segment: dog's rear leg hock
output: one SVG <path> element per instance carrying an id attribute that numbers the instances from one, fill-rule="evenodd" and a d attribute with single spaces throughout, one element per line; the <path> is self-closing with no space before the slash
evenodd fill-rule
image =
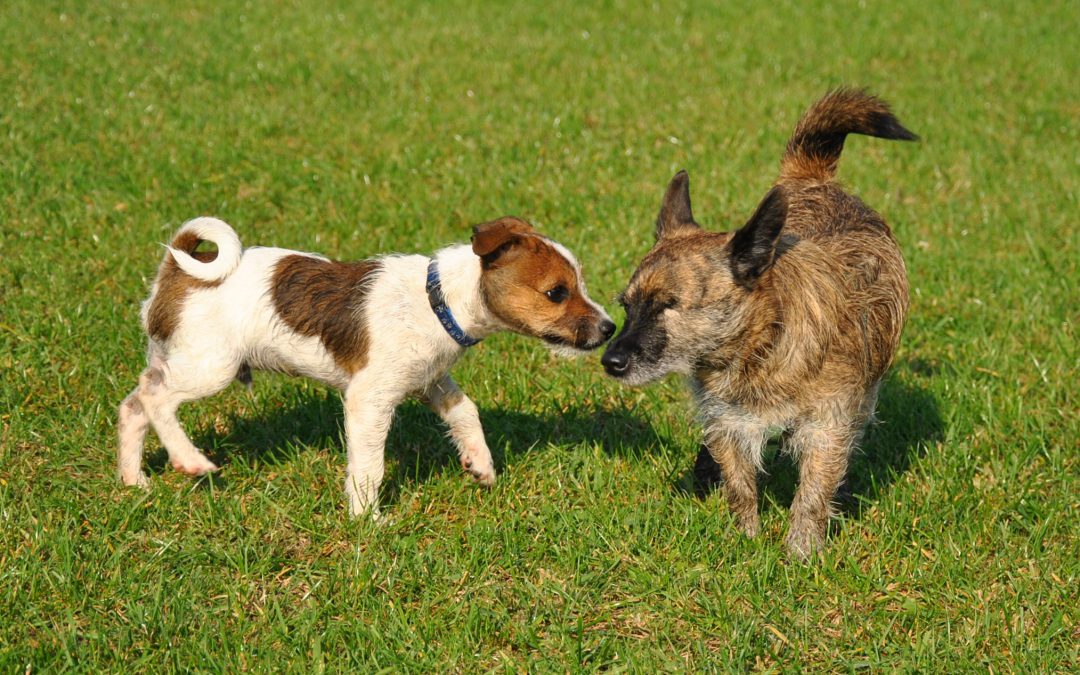
<path id="1" fill-rule="evenodd" d="M 217 465 L 212 462 L 197 448 L 191 442 L 183 430 L 176 415 L 179 405 L 186 401 L 202 397 L 170 390 L 160 369 L 152 367 L 145 370 L 140 379 L 139 398 L 158 437 L 167 450 L 170 462 L 175 469 L 183 473 L 194 476 L 200 476 L 218 470 Z"/>
<path id="2" fill-rule="evenodd" d="M 142 462 L 144 443 L 149 424 L 149 419 L 143 406 L 139 399 L 137 386 L 124 400 L 119 406 L 117 430 L 118 438 L 117 461 L 117 474 L 123 485 L 148 487 L 149 483 L 146 475 L 142 470 Z"/>

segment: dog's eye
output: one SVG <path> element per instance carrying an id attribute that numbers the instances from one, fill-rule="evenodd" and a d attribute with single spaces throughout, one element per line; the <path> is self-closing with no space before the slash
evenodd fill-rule
<path id="1" fill-rule="evenodd" d="M 566 300 L 569 294 L 568 290 L 565 286 L 561 284 L 545 292 L 546 297 L 552 302 L 558 304 Z"/>

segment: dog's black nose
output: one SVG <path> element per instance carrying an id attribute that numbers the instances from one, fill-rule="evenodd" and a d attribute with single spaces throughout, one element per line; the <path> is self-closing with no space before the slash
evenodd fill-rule
<path id="1" fill-rule="evenodd" d="M 615 333 L 616 327 L 615 323 L 609 320 L 603 320 L 600 325 L 600 331 L 605 341 L 608 339 Z"/>
<path id="2" fill-rule="evenodd" d="M 600 361 L 607 372 L 612 375 L 619 375 L 623 373 L 627 370 L 629 363 L 629 357 L 627 353 L 619 350 L 607 350 Z"/>

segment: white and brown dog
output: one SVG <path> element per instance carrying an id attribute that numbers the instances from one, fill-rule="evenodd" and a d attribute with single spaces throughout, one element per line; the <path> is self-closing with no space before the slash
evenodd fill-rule
<path id="1" fill-rule="evenodd" d="M 540 338 L 560 353 L 597 349 L 616 329 L 605 310 L 588 297 L 579 264 L 565 247 L 536 233 L 528 223 L 509 216 L 475 227 L 471 244 L 446 247 L 430 258 L 419 255 L 392 255 L 356 262 L 336 262 L 316 255 L 275 248 L 243 248 L 232 227 L 214 218 L 198 218 L 183 225 L 167 250 L 149 298 L 142 305 L 141 320 L 149 338 L 148 363 L 135 389 L 119 407 L 118 475 L 125 485 L 148 485 L 142 469 L 143 440 L 152 425 L 176 470 L 199 476 L 218 469 L 186 436 L 176 416 L 180 404 L 221 392 L 234 378 L 249 382 L 251 368 L 311 377 L 343 390 L 348 463 L 345 487 L 352 515 L 377 511 L 377 496 L 384 474 L 384 445 L 395 408 L 409 395 L 417 395 L 447 423 L 464 468 L 483 484 L 492 485 L 496 474 L 475 406 L 447 373 L 466 347 L 497 331 L 508 330 Z M 217 245 L 217 252 L 195 251 L 203 240 Z"/>

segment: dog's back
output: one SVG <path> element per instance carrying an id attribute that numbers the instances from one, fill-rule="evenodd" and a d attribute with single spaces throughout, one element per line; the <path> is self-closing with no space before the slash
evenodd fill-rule
<path id="1" fill-rule="evenodd" d="M 884 219 L 859 198 L 846 192 L 834 179 L 847 134 L 856 133 L 891 140 L 913 140 L 917 137 L 900 123 L 883 101 L 858 89 L 838 89 L 819 100 L 801 117 L 782 157 L 779 181 L 787 201 L 787 215 L 776 263 L 778 267 L 796 264 L 808 267 L 807 275 L 819 288 L 822 279 L 829 279 L 830 289 L 817 289 L 836 298 L 837 307 L 829 314 L 839 320 L 833 350 L 846 355 L 860 354 L 858 366 L 849 376 L 857 374 L 872 383 L 881 377 L 891 362 L 908 310 L 908 288 L 906 270 L 900 249 Z M 786 248 L 798 242 L 803 246 L 799 254 L 784 260 Z M 792 289 L 793 299 L 806 296 L 808 286 L 801 284 Z M 778 273 L 776 281 L 794 280 L 803 275 Z M 817 272 L 823 268 L 831 271 L 823 277 Z"/>

